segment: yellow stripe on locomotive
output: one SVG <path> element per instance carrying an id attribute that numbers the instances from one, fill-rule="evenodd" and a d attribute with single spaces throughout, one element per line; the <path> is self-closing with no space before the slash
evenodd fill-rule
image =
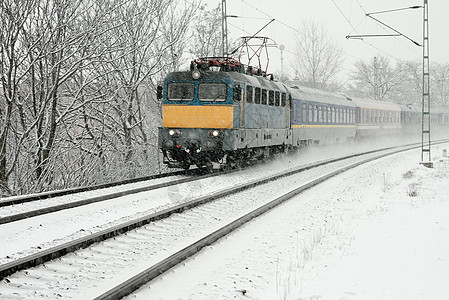
<path id="1" fill-rule="evenodd" d="M 166 105 L 163 106 L 163 127 L 174 128 L 233 128 L 234 122 L 234 107 L 231 105 L 221 105 L 217 106 L 205 105 Z"/>

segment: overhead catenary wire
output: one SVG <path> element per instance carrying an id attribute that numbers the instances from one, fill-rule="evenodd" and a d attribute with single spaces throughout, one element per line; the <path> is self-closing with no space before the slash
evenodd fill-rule
<path id="1" fill-rule="evenodd" d="M 343 11 L 334 0 L 331 0 L 345 19 L 349 24 L 354 31 L 354 32 L 358 33 L 357 31 L 357 27 L 359 27 L 362 22 L 364 22 L 369 15 L 361 4 L 358 0 L 355 0 L 358 4 L 360 8 L 363 12 L 365 16 L 365 18 L 356 26 L 355 27 L 346 15 L 345 15 Z M 357 37 L 358 38 L 363 42 L 369 46 L 373 48 L 398 62 L 402 61 L 402 60 L 385 51 L 366 41 L 363 38 Z M 402 44 L 408 48 L 416 53 L 416 51 L 404 43 L 403 43 L 401 39 L 398 38 L 398 36 L 393 37 L 396 39 Z M 385 31 L 387 31 L 385 28 L 380 25 L 376 23 L 376 27 L 377 26 Z"/>
<path id="2" fill-rule="evenodd" d="M 276 18 L 257 7 L 245 0 L 241 0 L 242 6 L 245 4 L 253 9 L 269 18 L 275 19 L 275 23 L 276 22 L 294 31 L 295 32 L 299 32 L 299 30 L 290 25 L 285 22 L 281 21 L 281 18 Z M 360 0 L 355 0 L 360 8 L 364 12 L 365 18 L 356 25 L 354 25 L 335 1 L 331 0 L 337 9 L 351 27 L 354 32 L 357 32 L 357 28 L 365 21 L 367 17 L 366 16 L 367 12 L 359 1 Z M 373 44 L 362 39 L 362 42 L 381 53 L 389 57 L 398 62 L 402 60 L 387 52 L 381 49 Z M 348 53 L 345 51 L 344 53 L 349 56 L 362 61 L 368 62 L 367 60 Z M 286 49 L 284 51 L 289 53 L 293 55 L 297 55 L 298 54 L 293 52 Z M 231 26 L 235 27 L 247 33 L 247 31 L 232 24 Z M 386 30 L 378 24 L 376 25 Z"/>
<path id="3" fill-rule="evenodd" d="M 369 13 L 367 12 L 359 1 L 360 0 L 355 0 L 363 12 L 365 16 L 365 17 L 356 27 L 356 28 L 368 17 L 375 19 L 370 15 L 392 12 L 400 11 L 410 9 L 415 9 L 422 8 L 422 6 L 413 6 L 402 8 L 396 9 L 392 9 L 380 11 Z M 401 59 L 397 58 L 390 54 L 380 49 L 372 44 L 365 41 L 365 40 L 361 39 L 363 42 L 397 61 L 402 61 Z M 413 52 L 419 55 L 421 54 L 417 52 L 415 48 L 410 47 L 410 45 L 405 43 L 404 42 L 399 36 L 394 36 L 394 39 Z M 375 22 L 376 26 L 380 28 L 386 32 L 388 32 L 388 30 L 383 26 L 379 24 L 380 23 L 383 23 L 379 21 L 380 22 Z M 410 40 L 415 44 L 417 44 L 416 42 L 409 38 L 403 35 L 405 37 Z M 354 29 L 357 34 L 357 30 L 352 26 Z M 337 6 L 334 0 L 332 0 L 336 6 Z M 385 24 L 387 28 L 389 26 Z M 401 32 L 400 35 L 402 35 Z"/>

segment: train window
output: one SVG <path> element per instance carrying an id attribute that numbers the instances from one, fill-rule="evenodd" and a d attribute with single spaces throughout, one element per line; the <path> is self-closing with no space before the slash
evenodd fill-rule
<path id="1" fill-rule="evenodd" d="M 194 98 L 195 92 L 194 94 L 195 87 L 193 83 L 169 83 L 168 86 L 168 95 L 167 93 L 168 100 L 175 101 L 192 101 Z"/>
<path id="2" fill-rule="evenodd" d="M 333 107 L 330 109 L 332 110 L 331 121 L 332 123 L 336 123 L 335 120 L 335 108 Z"/>
<path id="3" fill-rule="evenodd" d="M 309 105 L 309 116 L 308 120 L 310 124 L 311 123 L 313 122 L 312 114 L 313 116 L 313 106 L 311 105 Z"/>
<path id="4" fill-rule="evenodd" d="M 263 89 L 262 90 L 262 105 L 267 105 L 267 90 Z"/>
<path id="5" fill-rule="evenodd" d="M 249 103 L 253 102 L 253 87 L 251 86 L 247 86 L 247 97 L 246 101 Z"/>
<path id="6" fill-rule="evenodd" d="M 292 111 L 293 115 L 293 121 L 295 121 L 296 123 L 297 117 L 297 108 L 296 103 L 293 103 L 293 113 Z"/>
<path id="7" fill-rule="evenodd" d="M 308 105 L 304 104 L 302 106 L 302 121 L 303 123 L 307 123 L 307 106 Z"/>
<path id="8" fill-rule="evenodd" d="M 268 103 L 270 106 L 274 106 L 275 102 L 274 97 L 274 91 L 270 91 L 272 90 L 268 91 Z"/>
<path id="9" fill-rule="evenodd" d="M 235 85 L 233 89 L 233 96 L 234 102 L 240 102 L 242 97 L 242 87 L 241 89 L 240 85 Z"/>
<path id="10" fill-rule="evenodd" d="M 281 106 L 284 107 L 286 106 L 286 100 L 287 96 L 286 93 L 282 93 L 281 96 Z"/>
<path id="11" fill-rule="evenodd" d="M 210 101 L 214 102 L 217 101 L 222 102 L 226 100 L 226 96 L 227 88 L 226 84 L 225 84 L 200 83 L 199 86 L 198 93 L 198 97 L 200 101 Z M 234 97 L 236 93 L 236 86 L 234 89 Z M 239 88 L 241 94 L 241 89 L 239 86 Z"/>
<path id="12" fill-rule="evenodd" d="M 255 102 L 256 104 L 260 104 L 261 102 L 261 89 L 258 87 L 256 87 L 255 90 Z"/>
<path id="13" fill-rule="evenodd" d="M 322 112 L 322 108 L 323 107 L 319 106 L 318 111 L 318 122 L 322 123 L 321 122 L 323 121 Z"/>
<path id="14" fill-rule="evenodd" d="M 281 92 L 277 91 L 275 93 L 275 106 L 280 106 L 280 93 Z"/>
<path id="15" fill-rule="evenodd" d="M 327 122 L 327 123 L 331 123 L 332 121 L 331 116 L 332 118 L 331 110 L 330 106 L 329 108 L 328 106 Z"/>
<path id="16" fill-rule="evenodd" d="M 317 121 L 318 110 L 318 106 L 316 105 L 314 105 L 313 112 L 314 110 L 313 118 L 313 122 L 316 123 Z"/>

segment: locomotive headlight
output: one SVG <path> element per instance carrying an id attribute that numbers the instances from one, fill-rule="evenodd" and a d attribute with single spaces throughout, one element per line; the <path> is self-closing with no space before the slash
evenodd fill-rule
<path id="1" fill-rule="evenodd" d="M 169 135 L 172 136 L 175 134 L 175 131 L 171 129 L 170 131 L 169 129 Z"/>
<path id="2" fill-rule="evenodd" d="M 195 80 L 200 78 L 201 76 L 201 74 L 199 70 L 196 69 L 192 71 L 192 76 L 194 80 L 195 78 Z"/>
<path id="3" fill-rule="evenodd" d="M 219 132 L 216 130 L 212 132 L 212 135 L 216 137 L 217 136 L 219 135 Z"/>

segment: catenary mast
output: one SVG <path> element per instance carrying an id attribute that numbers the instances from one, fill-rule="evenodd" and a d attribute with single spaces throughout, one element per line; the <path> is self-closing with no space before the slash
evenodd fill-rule
<path id="1" fill-rule="evenodd" d="M 222 56 L 225 57 L 228 55 L 228 42 L 227 23 L 227 17 L 226 4 L 226 0 L 222 0 Z"/>

